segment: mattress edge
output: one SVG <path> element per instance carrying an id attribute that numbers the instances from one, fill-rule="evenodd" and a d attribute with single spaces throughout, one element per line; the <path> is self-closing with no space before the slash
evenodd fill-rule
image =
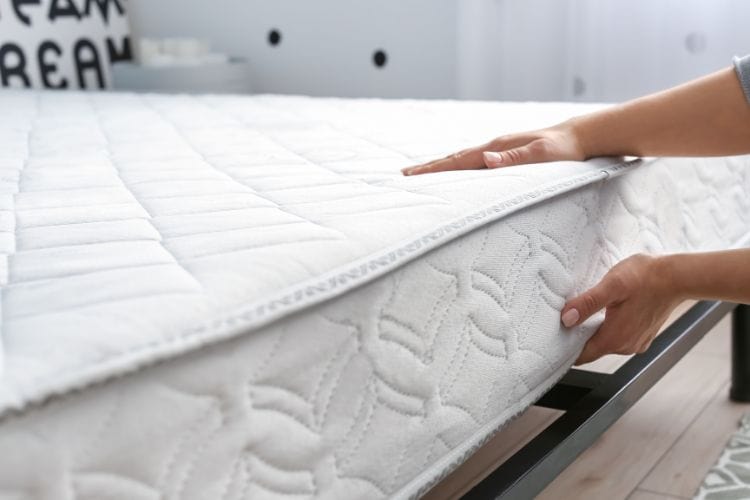
<path id="1" fill-rule="evenodd" d="M 265 299 L 237 308 L 227 310 L 202 324 L 156 343 L 150 343 L 90 362 L 78 370 L 62 374 L 54 373 L 49 377 L 34 381 L 32 390 L 0 387 L 0 419 L 9 414 L 22 413 L 29 407 L 59 396 L 135 372 L 152 365 L 187 354 L 200 348 L 251 333 L 287 316 L 340 296 L 398 269 L 421 256 L 455 240 L 468 233 L 552 198 L 626 173 L 646 163 L 643 159 L 626 160 L 609 158 L 592 161 L 592 171 L 556 180 L 502 199 L 437 226 L 414 237 L 384 248 L 310 279 L 285 288 Z"/>

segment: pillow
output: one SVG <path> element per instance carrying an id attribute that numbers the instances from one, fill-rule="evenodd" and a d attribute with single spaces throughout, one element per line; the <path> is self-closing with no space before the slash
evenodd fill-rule
<path id="1" fill-rule="evenodd" d="M 20 88 L 85 89 L 101 89 L 111 87 L 110 65 L 114 62 L 131 59 L 129 27 L 124 4 L 126 0 L 11 0 L 0 3 L 0 86 Z"/>

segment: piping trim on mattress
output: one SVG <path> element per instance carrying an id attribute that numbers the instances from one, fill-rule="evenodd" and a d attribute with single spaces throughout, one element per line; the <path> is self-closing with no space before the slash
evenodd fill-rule
<path id="1" fill-rule="evenodd" d="M 83 368 L 72 372 L 54 374 L 50 377 L 34 381 L 33 386 L 41 389 L 12 393 L 0 393 L 0 417 L 12 412 L 21 412 L 30 405 L 40 403 L 51 397 L 130 373 L 160 361 L 180 355 L 204 346 L 243 335 L 288 315 L 341 295 L 350 290 L 364 285 L 469 232 L 553 197 L 623 174 L 644 163 L 640 158 L 603 167 L 596 171 L 545 184 L 512 197 L 504 199 L 418 235 L 414 238 L 391 246 L 311 279 L 285 289 L 267 299 L 255 302 L 243 307 L 226 311 L 218 317 L 201 325 L 168 338 L 144 344 L 91 362 Z"/>

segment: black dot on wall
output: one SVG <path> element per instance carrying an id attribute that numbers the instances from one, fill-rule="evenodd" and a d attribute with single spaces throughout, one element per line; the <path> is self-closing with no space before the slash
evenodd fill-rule
<path id="1" fill-rule="evenodd" d="M 707 47 L 707 38 L 705 34 L 701 32 L 692 32 L 687 35 L 684 42 L 687 51 L 692 54 L 697 54 L 701 53 L 705 51 Z"/>
<path id="2" fill-rule="evenodd" d="M 282 37 L 281 33 L 277 30 L 276 29 L 272 29 L 268 34 L 268 43 L 272 46 L 276 46 L 280 44 L 281 42 Z"/>
<path id="3" fill-rule="evenodd" d="M 576 76 L 573 80 L 573 94 L 575 97 L 579 97 L 583 96 L 586 92 L 587 87 L 586 82 L 582 77 Z"/>
<path id="4" fill-rule="evenodd" d="M 388 57 L 386 53 L 382 50 L 376 50 L 373 55 L 373 62 L 375 66 L 379 68 L 383 68 L 387 63 Z"/>

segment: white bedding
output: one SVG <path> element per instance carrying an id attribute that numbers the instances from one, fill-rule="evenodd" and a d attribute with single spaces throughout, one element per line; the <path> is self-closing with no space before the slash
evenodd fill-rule
<path id="1" fill-rule="evenodd" d="M 410 497 L 427 488 L 507 420 L 533 402 L 568 369 L 596 322 L 570 333 L 559 328 L 559 311 L 565 298 L 593 284 L 614 262 L 632 253 L 725 248 L 742 244 L 750 231 L 750 160 L 746 158 L 623 162 L 616 159 L 403 178 L 398 169 L 508 131 L 544 125 L 591 108 L 573 105 L 308 99 L 299 97 L 192 97 L 0 92 L 0 237 L 2 300 L 2 377 L 0 385 L 0 448 L 14 453 L 0 453 L 0 497 L 71 498 Z"/>

